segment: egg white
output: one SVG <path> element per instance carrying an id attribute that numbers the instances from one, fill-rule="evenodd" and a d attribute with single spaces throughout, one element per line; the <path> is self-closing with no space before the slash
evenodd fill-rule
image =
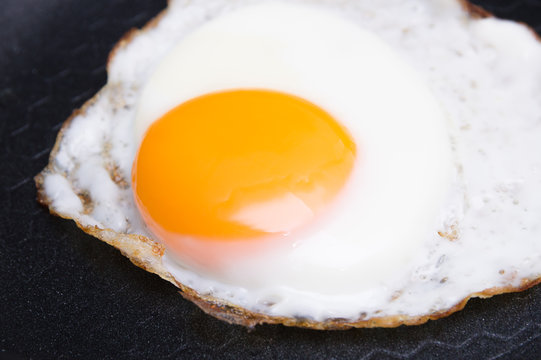
<path id="1" fill-rule="evenodd" d="M 318 276 L 297 288 L 293 278 L 283 287 L 277 282 L 265 289 L 256 284 L 256 293 L 230 279 L 228 284 L 194 272 L 165 256 L 162 261 L 176 279 L 200 291 L 227 299 L 245 308 L 281 316 L 304 316 L 318 320 L 339 316 L 357 319 L 391 315 L 423 315 L 449 309 L 469 295 L 493 287 L 519 287 L 522 280 L 541 277 L 541 202 L 535 194 L 541 193 L 541 159 L 531 154 L 541 154 L 541 102 L 538 97 L 541 91 L 541 46 L 527 29 L 514 23 L 494 19 L 472 20 L 455 0 L 402 2 L 388 1 L 305 1 L 295 3 L 316 6 L 353 21 L 356 26 L 377 35 L 401 58 L 417 71 L 414 83 L 426 83 L 447 118 L 453 156 L 450 191 L 435 215 L 442 228 L 427 227 L 428 234 L 416 246 L 400 248 L 407 252 L 401 279 L 385 273 L 382 263 L 394 264 L 393 253 L 380 252 L 382 261 L 363 284 L 369 284 L 374 275 L 378 284 L 356 291 L 355 306 L 349 307 L 351 297 L 337 298 L 333 287 L 318 292 Z M 168 11 L 155 27 L 134 38 L 129 45 L 118 49 L 109 67 L 109 83 L 83 114 L 75 117 L 64 131 L 49 170 L 44 175 L 44 190 L 53 209 L 62 215 L 75 219 L 82 225 L 151 237 L 135 210 L 129 183 L 131 164 L 138 143 L 134 140 L 136 109 L 143 88 L 156 67 L 179 42 L 210 19 L 259 1 L 173 1 Z M 407 191 L 420 192 L 418 181 L 425 181 L 426 170 L 402 163 L 399 171 L 389 171 L 384 181 L 394 178 L 399 185 L 404 181 L 414 187 L 405 187 L 399 196 L 409 196 Z M 299 94 L 328 110 L 342 122 L 342 111 L 316 92 Z M 369 151 L 370 139 L 363 137 L 368 124 L 358 131 L 349 121 L 347 125 L 357 142 Z M 401 216 L 390 216 L 379 222 L 382 231 L 399 229 Z M 340 271 L 337 263 L 355 263 L 355 255 L 331 261 L 333 255 L 326 251 L 321 257 L 329 255 L 331 273 Z M 419 199 L 428 202 L 422 194 L 403 206 L 398 215 L 410 216 Z M 432 140 L 423 130 L 400 127 L 412 137 Z M 393 112 L 392 103 L 386 102 L 369 113 Z M 351 287 L 339 283 L 339 289 L 353 289 L 358 285 L 354 279 Z M 306 253 L 306 259 L 318 257 L 315 250 Z M 260 272 L 272 272 L 273 267 L 265 267 Z M 383 84 L 373 80 L 376 91 Z M 359 176 L 371 175 L 374 171 L 364 171 Z M 85 206 L 84 199 L 90 199 L 91 207 Z M 382 136 L 383 142 L 396 138 Z"/>

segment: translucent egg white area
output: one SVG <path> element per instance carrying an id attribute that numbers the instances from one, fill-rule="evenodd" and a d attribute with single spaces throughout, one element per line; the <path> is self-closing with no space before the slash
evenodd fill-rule
<path id="1" fill-rule="evenodd" d="M 204 25 L 184 38 L 157 67 L 145 86 L 139 98 L 136 127 L 139 139 L 149 125 L 172 108 L 196 96 L 227 89 L 258 88 L 281 91 L 299 96 L 321 106 L 349 131 L 357 145 L 358 154 L 352 175 L 333 208 L 310 229 L 300 234 L 293 233 L 290 245 L 273 248 L 266 253 L 227 262 L 213 269 L 195 267 L 195 270 L 225 284 L 244 288 L 254 293 L 266 292 L 287 300 L 291 311 L 298 311 L 311 302 L 331 312 L 354 313 L 359 296 L 400 277 L 424 242 L 437 232 L 438 211 L 448 190 L 453 165 L 446 119 L 427 86 L 383 41 L 343 17 L 316 8 L 275 3 L 247 7 L 220 17 Z M 334 300 L 323 305 L 317 299 L 319 294 L 333 296 Z M 298 295 L 302 291 L 311 299 Z"/>

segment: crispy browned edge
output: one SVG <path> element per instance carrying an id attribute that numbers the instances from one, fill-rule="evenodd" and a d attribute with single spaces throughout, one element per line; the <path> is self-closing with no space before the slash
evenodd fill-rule
<path id="1" fill-rule="evenodd" d="M 494 17 L 494 15 L 480 6 L 471 3 L 467 0 L 458 0 L 459 2 L 472 18 L 477 18 L 475 19 L 483 18 Z M 527 28 L 534 36 L 537 40 L 541 42 L 541 35 L 536 32 L 536 31 L 527 24 L 523 22 L 519 21 L 514 22 L 521 24 Z"/>
<path id="2" fill-rule="evenodd" d="M 144 236 L 138 235 L 120 234 L 108 229 L 102 229 L 95 227 L 85 227 L 73 219 L 84 232 L 92 235 L 116 248 L 137 266 L 149 272 L 154 273 L 178 287 L 182 296 L 195 304 L 208 314 L 229 323 L 241 325 L 251 329 L 260 324 L 279 324 L 319 330 L 343 330 L 351 328 L 362 328 L 383 327 L 390 328 L 402 325 L 420 325 L 430 320 L 434 320 L 448 316 L 455 312 L 462 310 L 472 297 L 488 298 L 499 294 L 522 291 L 541 283 L 541 278 L 533 279 L 522 279 L 520 286 L 493 287 L 469 295 L 447 310 L 418 316 L 400 315 L 376 317 L 354 321 L 349 321 L 345 319 L 331 319 L 321 322 L 300 318 L 292 318 L 267 315 L 250 311 L 221 299 L 206 295 L 202 295 L 178 282 L 167 270 L 162 264 L 161 259 L 165 250 L 162 245 Z M 72 219 L 53 210 L 43 188 L 44 175 L 52 171 L 54 160 L 64 133 L 74 117 L 85 113 L 89 106 L 93 104 L 100 95 L 100 91 L 79 109 L 75 110 L 65 122 L 60 130 L 50 156 L 48 165 L 35 178 L 38 202 L 49 209 L 51 213 L 60 217 Z M 123 36 L 110 52 L 107 62 L 108 66 L 118 50 L 126 46 L 138 34 L 154 27 L 166 13 L 167 8 L 150 21 L 141 29 L 132 29 Z M 458 0 L 472 18 L 484 18 L 494 16 L 484 9 L 465 0 Z M 525 23 L 524 25 L 541 41 L 541 37 Z"/>

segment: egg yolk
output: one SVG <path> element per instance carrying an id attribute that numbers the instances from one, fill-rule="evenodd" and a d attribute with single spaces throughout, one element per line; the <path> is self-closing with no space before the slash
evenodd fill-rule
<path id="1" fill-rule="evenodd" d="M 133 187 L 136 203 L 145 222 L 167 245 L 173 246 L 182 236 L 204 240 L 224 242 L 235 240 L 256 239 L 265 235 L 284 235 L 309 223 L 340 191 L 352 170 L 356 148 L 351 136 L 325 111 L 304 99 L 283 93 L 263 90 L 235 90 L 208 94 L 188 101 L 178 106 L 153 123 L 146 132 L 137 154 L 132 173 Z"/>

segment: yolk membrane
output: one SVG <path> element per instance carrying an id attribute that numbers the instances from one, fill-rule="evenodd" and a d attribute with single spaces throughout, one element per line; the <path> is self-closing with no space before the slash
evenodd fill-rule
<path id="1" fill-rule="evenodd" d="M 352 169 L 356 152 L 355 144 L 349 134 L 325 111 L 304 99 L 283 93 L 263 90 L 236 90 L 208 94 L 195 98 L 176 107 L 150 126 L 139 148 L 133 168 L 132 182 L 136 203 L 144 220 L 153 232 L 169 245 L 181 236 L 223 242 L 246 239 L 254 239 L 267 235 L 284 235 L 307 224 L 330 203 L 344 185 Z"/>

